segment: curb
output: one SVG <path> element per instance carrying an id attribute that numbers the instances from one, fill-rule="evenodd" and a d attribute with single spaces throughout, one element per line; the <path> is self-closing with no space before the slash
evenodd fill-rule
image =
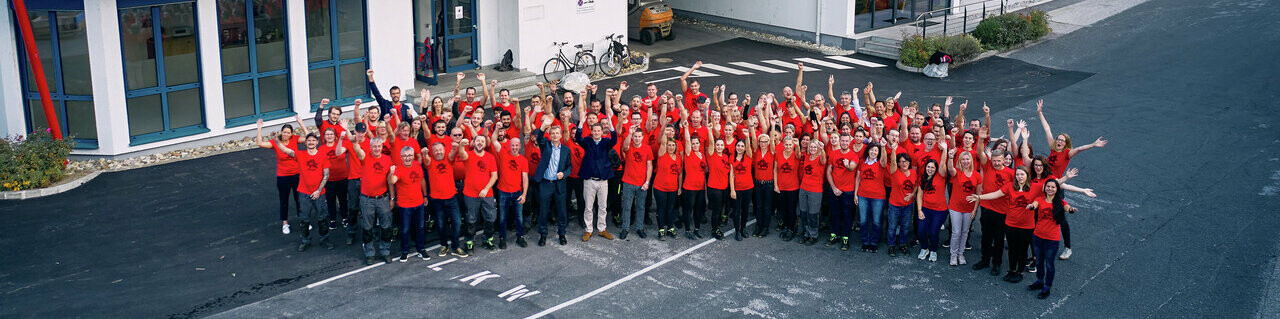
<path id="1" fill-rule="evenodd" d="M 52 195 L 65 192 L 76 188 L 90 181 L 100 174 L 103 171 L 94 171 L 86 175 L 65 183 L 51 187 L 36 189 L 17 191 L 8 191 L 0 192 L 0 200 L 21 200 L 34 198 Z"/>
<path id="2" fill-rule="evenodd" d="M 994 56 L 1009 53 L 1037 44 L 1044 42 L 1049 40 L 1049 36 L 1045 36 L 1040 39 L 1012 46 L 1003 50 L 989 50 L 981 53 L 971 59 L 961 62 L 954 63 L 950 65 L 949 70 L 953 70 L 965 65 L 972 63 Z M 912 73 L 923 73 L 923 68 L 918 68 L 907 66 L 898 60 L 895 65 L 900 70 Z"/>

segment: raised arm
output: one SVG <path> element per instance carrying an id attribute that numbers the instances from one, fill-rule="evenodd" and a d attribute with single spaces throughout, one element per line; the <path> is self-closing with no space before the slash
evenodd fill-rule
<path id="1" fill-rule="evenodd" d="M 1082 151 L 1091 149 L 1097 147 L 1105 147 L 1107 141 L 1101 137 L 1100 137 L 1092 143 L 1083 146 L 1072 148 L 1069 153 L 1068 157 L 1073 157 L 1077 154 Z"/>
<path id="2" fill-rule="evenodd" d="M 299 136 L 305 136 L 311 133 L 311 132 L 306 126 L 303 122 L 300 114 L 296 115 L 295 116 L 295 121 L 298 125 L 300 127 L 297 129 L 303 133 Z"/>
<path id="3" fill-rule="evenodd" d="M 322 125 L 326 111 L 326 105 L 331 101 L 327 98 L 323 98 L 320 102 L 320 104 L 314 117 L 315 126 L 319 129 Z"/>
<path id="4" fill-rule="evenodd" d="M 702 61 L 697 61 L 679 78 L 682 92 L 688 91 L 688 87 L 687 78 L 697 69 L 702 66 Z"/>
<path id="5" fill-rule="evenodd" d="M 453 91 L 453 95 L 454 95 L 456 99 L 458 95 L 459 97 L 460 91 L 460 86 L 462 81 L 465 77 L 465 74 L 459 71 L 456 75 L 455 89 L 454 87 Z"/>
<path id="6" fill-rule="evenodd" d="M 1053 135 L 1049 124 L 1046 118 L 1043 113 L 1043 101 L 1042 99 L 1037 102 L 1037 112 L 1044 131 L 1047 144 L 1052 149 L 1055 144 L 1054 140 L 1055 136 Z"/>
<path id="7" fill-rule="evenodd" d="M 272 143 L 263 140 L 263 135 L 262 130 L 263 122 L 260 118 L 256 122 L 256 129 L 257 133 L 255 139 L 255 143 L 261 148 L 271 148 L 273 147 Z"/>
<path id="8" fill-rule="evenodd" d="M 483 97 L 481 98 L 480 103 L 482 106 L 489 103 L 493 101 L 490 97 L 489 91 L 490 87 L 488 82 L 486 82 L 486 78 L 484 73 L 477 73 L 476 76 L 480 82 L 482 86 L 482 91 L 484 91 Z"/>
<path id="9" fill-rule="evenodd" d="M 803 62 L 797 62 L 797 75 L 794 87 L 793 87 L 799 95 L 799 91 L 802 85 L 803 80 L 804 66 Z"/>

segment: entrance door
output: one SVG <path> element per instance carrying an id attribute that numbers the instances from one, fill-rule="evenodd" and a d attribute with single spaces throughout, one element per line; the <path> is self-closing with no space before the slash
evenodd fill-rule
<path id="1" fill-rule="evenodd" d="M 475 54 L 477 50 L 477 39 L 475 15 L 475 0 L 441 0 L 441 10 L 445 10 L 443 14 L 445 20 L 441 26 L 444 30 L 444 37 L 442 45 L 445 71 L 449 73 L 473 69 L 478 67 Z"/>

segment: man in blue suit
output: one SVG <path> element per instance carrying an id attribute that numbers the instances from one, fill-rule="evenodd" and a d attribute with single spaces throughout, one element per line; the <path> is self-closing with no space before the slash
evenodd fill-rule
<path id="1" fill-rule="evenodd" d="M 538 230 L 541 236 L 538 242 L 539 247 L 546 245 L 548 215 L 554 205 L 558 228 L 558 240 L 561 245 L 566 245 L 567 207 L 566 201 L 567 195 L 566 181 L 571 169 L 570 148 L 562 143 L 563 132 L 561 126 L 550 126 L 550 121 L 544 121 L 538 129 L 533 130 L 531 134 L 536 140 L 540 151 L 541 157 L 534 172 L 530 177 L 537 182 L 538 190 L 539 213 L 538 218 Z"/>

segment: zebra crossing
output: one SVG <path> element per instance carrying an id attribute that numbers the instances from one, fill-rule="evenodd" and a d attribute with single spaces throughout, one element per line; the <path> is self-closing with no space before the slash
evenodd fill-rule
<path id="1" fill-rule="evenodd" d="M 740 76 L 761 73 L 773 74 L 795 72 L 797 68 L 796 62 L 805 62 L 805 70 L 812 72 L 821 71 L 825 68 L 836 70 L 848 70 L 860 67 L 873 68 L 883 68 L 887 65 L 846 56 L 826 56 L 822 58 L 801 57 L 785 61 L 776 59 L 771 59 L 751 62 L 741 61 L 729 62 L 721 64 L 704 62 L 700 68 L 692 73 L 689 77 L 714 77 L 724 75 Z M 644 71 L 643 74 L 650 74 L 664 72 L 681 75 L 689 70 L 689 66 L 675 66 L 666 68 Z M 678 79 L 680 75 L 652 80 L 645 83 L 655 83 Z"/>

